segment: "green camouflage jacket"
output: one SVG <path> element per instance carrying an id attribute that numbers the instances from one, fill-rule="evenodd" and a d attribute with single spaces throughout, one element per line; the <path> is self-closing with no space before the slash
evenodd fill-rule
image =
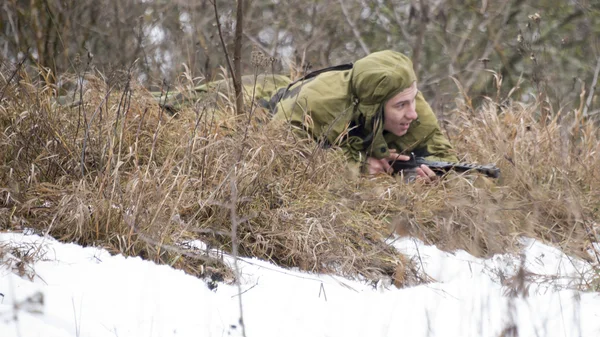
<path id="1" fill-rule="evenodd" d="M 407 88 L 416 80 L 411 61 L 403 54 L 392 51 L 381 51 L 369 55 L 357 61 L 350 69 L 324 72 L 315 77 L 295 82 L 284 91 L 280 92 L 281 98 L 275 107 L 274 120 L 286 120 L 295 128 L 326 144 L 340 146 L 349 160 L 364 167 L 367 156 L 383 159 L 390 155 L 390 149 L 395 149 L 400 153 L 409 154 L 413 152 L 430 160 L 458 162 L 457 158 L 451 145 L 440 130 L 436 116 L 419 91 L 416 100 L 416 110 L 419 118 L 413 122 L 405 135 L 398 136 L 383 130 L 383 108 L 386 101 Z"/>

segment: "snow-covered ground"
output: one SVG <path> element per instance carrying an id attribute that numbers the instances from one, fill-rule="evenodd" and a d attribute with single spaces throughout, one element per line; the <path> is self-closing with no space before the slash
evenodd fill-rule
<path id="1" fill-rule="evenodd" d="M 243 315 L 246 336 L 417 336 L 600 336 L 600 298 L 597 293 L 568 290 L 591 276 L 591 266 L 531 239 L 524 239 L 521 256 L 498 255 L 486 260 L 475 258 L 462 251 L 447 253 L 413 239 L 403 238 L 389 242 L 401 251 L 412 256 L 434 282 L 406 289 L 398 289 L 384 281 L 374 287 L 366 283 L 329 275 L 319 275 L 284 269 L 257 259 L 241 259 Z M 169 267 L 135 258 L 112 256 L 103 250 L 62 243 L 34 235 L 3 233 L 0 237 L 0 245 L 20 245 L 25 249 L 39 249 L 44 258 L 30 266 L 19 266 L 14 258 L 6 254 L 0 272 L 0 336 L 109 336 L 114 337 L 141 336 L 242 336 L 237 286 L 221 284 L 214 290 L 209 289 L 206 282 Z M 510 296 L 510 281 L 522 265 L 526 268 L 526 295 Z"/>

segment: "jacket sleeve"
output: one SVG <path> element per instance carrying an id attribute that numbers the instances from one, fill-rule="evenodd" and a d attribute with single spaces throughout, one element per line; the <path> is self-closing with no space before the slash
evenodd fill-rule
<path id="1" fill-rule="evenodd" d="M 427 154 L 426 159 L 432 161 L 458 162 L 458 159 L 453 148 L 447 138 L 442 134 L 441 130 L 437 126 L 429 138 L 424 143 L 426 152 Z"/>
<path id="2" fill-rule="evenodd" d="M 366 152 L 362 150 L 362 141 L 355 137 L 351 137 L 344 141 L 339 145 L 343 152 L 347 162 L 347 167 L 353 174 L 367 173 L 367 169 L 366 165 L 367 161 L 367 156 Z"/>

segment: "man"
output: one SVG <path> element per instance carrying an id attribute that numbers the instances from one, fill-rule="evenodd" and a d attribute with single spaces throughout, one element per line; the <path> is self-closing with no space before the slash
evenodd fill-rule
<path id="1" fill-rule="evenodd" d="M 430 160 L 457 162 L 457 158 L 451 145 L 441 131 L 434 113 L 417 88 L 416 76 L 413 70 L 412 63 L 405 55 L 392 51 L 381 51 L 369 55 L 357 61 L 354 65 L 340 66 L 310 74 L 277 92 L 271 102 L 275 112 L 274 121 L 287 121 L 296 129 L 327 145 L 338 145 L 343 149 L 351 168 L 368 174 L 391 173 L 390 161 L 398 160 L 407 161 L 411 152 Z M 435 173 L 428 167 L 423 165 L 415 170 L 420 178 L 427 181 L 435 178 Z"/>

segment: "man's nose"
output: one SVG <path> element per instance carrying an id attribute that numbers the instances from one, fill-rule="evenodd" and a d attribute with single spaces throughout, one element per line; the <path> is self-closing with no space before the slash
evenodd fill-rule
<path id="1" fill-rule="evenodd" d="M 416 120 L 418 117 L 416 110 L 416 106 L 413 104 L 411 104 L 407 114 L 406 113 L 406 118 L 413 120 Z"/>

